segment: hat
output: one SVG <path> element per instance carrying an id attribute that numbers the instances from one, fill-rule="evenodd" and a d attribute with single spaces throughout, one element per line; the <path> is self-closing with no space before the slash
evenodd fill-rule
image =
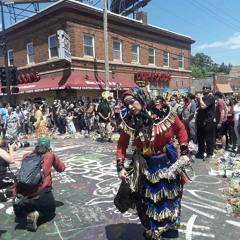
<path id="1" fill-rule="evenodd" d="M 216 92 L 215 92 L 214 96 L 216 96 L 220 98 L 224 97 L 223 96 L 222 92 L 218 91 Z"/>
<path id="2" fill-rule="evenodd" d="M 203 88 L 207 88 L 211 90 L 211 85 L 208 83 L 204 83 Z"/>
<path id="3" fill-rule="evenodd" d="M 42 137 L 38 139 L 37 145 L 43 145 L 49 148 L 50 146 L 50 140 L 49 139 L 45 137 Z"/>

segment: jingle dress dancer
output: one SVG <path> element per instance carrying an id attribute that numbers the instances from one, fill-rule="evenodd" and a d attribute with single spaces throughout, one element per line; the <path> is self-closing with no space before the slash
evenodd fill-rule
<path id="1" fill-rule="evenodd" d="M 123 93 L 123 102 L 125 106 L 121 112 L 122 121 L 121 125 L 120 136 L 117 147 L 116 155 L 118 176 L 123 180 L 129 181 L 131 190 L 135 198 L 135 205 L 142 225 L 145 229 L 144 234 L 145 239 L 152 240 L 157 240 L 167 238 L 178 238 L 178 231 L 177 229 L 180 225 L 180 216 L 181 208 L 180 203 L 183 191 L 183 186 L 186 181 L 186 177 L 181 173 L 185 166 L 189 164 L 188 149 L 187 142 L 188 144 L 187 133 L 184 126 L 169 105 L 156 103 L 147 96 L 141 88 L 133 88 Z M 126 156 L 126 150 L 131 139 L 136 148 L 132 158 L 133 160 L 131 164 L 134 170 L 133 174 L 129 175 L 124 166 L 124 160 Z M 180 157 L 178 158 L 177 148 L 174 147 L 172 139 L 174 133 L 180 146 Z"/>

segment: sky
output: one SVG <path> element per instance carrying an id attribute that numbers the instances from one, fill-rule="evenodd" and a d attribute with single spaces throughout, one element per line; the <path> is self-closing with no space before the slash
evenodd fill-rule
<path id="1" fill-rule="evenodd" d="M 199 53 L 203 53 L 209 56 L 213 61 L 215 63 L 219 64 L 224 63 L 225 65 L 232 64 L 233 66 L 240 65 L 240 0 L 152 0 L 144 8 L 140 8 L 139 11 L 146 11 L 148 14 L 148 23 L 152 25 L 184 35 L 191 37 L 195 42 L 192 46 L 192 55 Z M 91 0 L 92 4 L 100 8 L 104 7 L 101 0 Z M 6 27 L 11 24 L 9 16 L 5 13 L 6 24 L 5 22 Z M 47 4 L 41 3 L 39 5 L 40 9 L 46 8 Z M 16 7 L 23 8 L 27 5 L 17 5 Z M 21 14 L 28 15 L 33 13 L 25 12 Z M 82 2 L 87 3 L 87 0 Z M 130 14 L 129 17 L 133 17 Z"/>

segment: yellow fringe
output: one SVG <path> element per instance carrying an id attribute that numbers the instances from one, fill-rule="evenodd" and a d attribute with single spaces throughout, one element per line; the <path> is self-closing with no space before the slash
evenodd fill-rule
<path id="1" fill-rule="evenodd" d="M 184 162 L 178 160 L 167 169 L 163 170 L 164 169 L 159 169 L 158 171 L 153 174 L 149 173 L 147 169 L 145 169 L 143 173 L 150 182 L 154 184 L 155 183 L 159 182 L 161 179 L 165 179 L 172 180 L 176 179 L 177 175 L 179 175 L 182 171 L 183 166 L 184 168 Z"/>
<path id="2" fill-rule="evenodd" d="M 161 189 L 158 193 L 155 194 L 153 193 L 148 189 L 146 189 L 145 197 L 146 197 L 154 201 L 154 203 L 155 203 L 160 200 L 164 198 L 171 199 L 173 199 L 179 195 L 180 188 L 177 186 L 172 190 L 170 190 L 166 188 Z"/>
<path id="3" fill-rule="evenodd" d="M 149 207 L 148 208 L 146 212 L 147 215 L 152 218 L 156 221 L 160 222 L 164 220 L 165 219 L 171 219 L 169 220 L 174 221 L 178 215 L 178 207 L 176 207 L 174 211 L 170 211 L 170 210 L 166 208 L 162 211 L 159 213 L 154 212 L 154 210 Z"/>
<path id="4" fill-rule="evenodd" d="M 151 230 L 147 230 L 146 233 L 147 236 L 155 240 L 161 240 L 162 238 L 162 233 L 168 230 L 168 228 L 169 228 L 167 224 L 163 227 L 159 227 L 157 231 Z"/>

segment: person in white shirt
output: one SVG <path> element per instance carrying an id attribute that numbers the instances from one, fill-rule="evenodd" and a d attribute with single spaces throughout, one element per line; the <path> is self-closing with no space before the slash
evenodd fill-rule
<path id="1" fill-rule="evenodd" d="M 237 96 L 237 101 L 235 105 L 233 106 L 234 120 L 234 129 L 237 139 L 237 154 L 240 154 L 240 132 L 239 134 L 240 128 L 240 118 L 239 120 L 240 112 L 240 96 Z"/>

